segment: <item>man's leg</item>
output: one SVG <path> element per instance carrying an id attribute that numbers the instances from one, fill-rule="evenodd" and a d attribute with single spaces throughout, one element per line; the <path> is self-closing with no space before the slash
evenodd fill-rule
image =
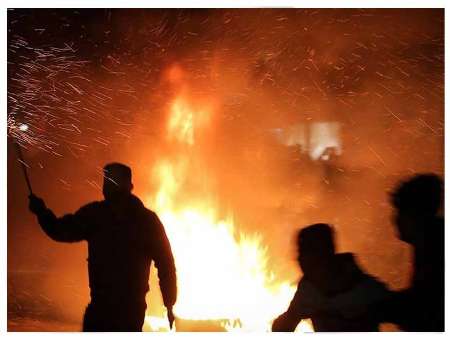
<path id="1" fill-rule="evenodd" d="M 115 304 L 101 305 L 90 303 L 87 307 L 84 315 L 83 326 L 83 332 L 141 332 L 145 317 L 146 305 L 145 303 L 141 304 L 137 303 L 129 304 Z"/>
<path id="2" fill-rule="evenodd" d="M 121 324 L 119 324 L 118 331 L 127 332 L 142 332 L 142 328 L 144 323 L 145 318 L 146 304 L 144 303 L 132 303 L 134 304 L 129 304 L 121 306 L 122 312 L 121 310 L 120 319 L 116 322 Z"/>
<path id="3" fill-rule="evenodd" d="M 100 330 L 96 330 L 96 322 L 92 308 L 91 304 L 88 304 L 88 306 L 86 308 L 83 319 L 83 332 L 95 332 Z"/>
<path id="4" fill-rule="evenodd" d="M 115 331 L 113 327 L 114 323 L 114 319 L 105 311 L 105 307 L 101 307 L 101 306 L 90 303 L 87 307 L 85 311 L 83 322 L 83 332 L 113 332 Z"/>

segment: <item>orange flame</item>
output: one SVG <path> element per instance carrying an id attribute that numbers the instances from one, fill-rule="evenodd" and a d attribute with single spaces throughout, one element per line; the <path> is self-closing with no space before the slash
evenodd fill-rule
<path id="1" fill-rule="evenodd" d="M 217 204 L 208 188 L 200 193 L 201 198 L 190 197 L 187 201 L 180 202 L 184 183 L 194 176 L 204 174 L 195 171 L 191 164 L 200 153 L 195 151 L 196 134 L 210 117 L 212 112 L 207 108 L 195 109 L 190 108 L 186 97 L 176 97 L 171 107 L 170 114 L 167 124 L 167 139 L 176 150 L 176 155 L 162 160 L 156 164 L 153 170 L 153 176 L 159 188 L 154 196 L 150 196 L 148 200 L 160 217 L 170 240 L 177 268 L 178 286 L 178 300 L 173 310 L 178 318 L 197 320 L 216 320 L 227 319 L 232 320 L 222 326 L 228 331 L 269 331 L 273 319 L 287 308 L 295 290 L 288 282 L 276 282 L 267 265 L 267 250 L 262 244 L 260 235 L 248 235 L 237 232 L 231 215 L 225 218 L 219 218 Z M 146 324 L 153 330 L 167 330 L 166 320 L 162 318 L 146 316 Z M 186 145 L 191 149 L 187 155 Z"/>

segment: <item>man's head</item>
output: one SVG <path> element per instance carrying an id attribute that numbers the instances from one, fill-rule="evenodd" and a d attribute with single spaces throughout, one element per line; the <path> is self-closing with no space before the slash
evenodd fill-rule
<path id="1" fill-rule="evenodd" d="M 443 189 L 443 183 L 440 177 L 434 174 L 418 174 L 411 178 L 400 183 L 396 188 L 391 195 L 391 202 L 395 209 L 395 219 L 400 239 L 408 243 L 414 243 L 423 233 L 423 227 L 427 224 L 427 220 L 435 218 L 441 206 Z"/>
<path id="2" fill-rule="evenodd" d="M 335 255 L 334 232 L 333 228 L 330 225 L 322 223 L 318 223 L 306 227 L 299 231 L 297 238 L 298 260 L 302 270 L 305 275 L 314 276 L 321 274 L 322 269 L 326 268 L 327 265 Z"/>
<path id="3" fill-rule="evenodd" d="M 119 163 L 111 163 L 106 165 L 103 169 L 104 174 L 103 189 L 103 193 L 105 200 L 116 200 L 128 195 L 131 194 L 132 189 L 133 189 L 131 169 L 127 166 L 123 164 Z"/>

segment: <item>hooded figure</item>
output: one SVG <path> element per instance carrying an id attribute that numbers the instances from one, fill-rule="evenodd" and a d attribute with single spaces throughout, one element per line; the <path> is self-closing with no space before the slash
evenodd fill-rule
<path id="1" fill-rule="evenodd" d="M 141 331 L 145 316 L 146 306 L 145 296 L 149 289 L 149 275 L 151 262 L 154 261 L 158 274 L 164 304 L 167 309 L 170 326 L 174 320 L 172 308 L 176 301 L 177 292 L 175 267 L 170 245 L 163 226 L 157 215 L 145 207 L 139 199 L 131 193 L 132 189 L 131 170 L 128 166 L 118 163 L 112 163 L 104 166 L 104 175 L 103 190 L 104 200 L 90 203 L 82 207 L 75 213 L 58 218 L 45 204 L 43 200 L 30 194 L 30 210 L 37 215 L 39 223 L 46 234 L 55 241 L 64 242 L 88 241 L 88 270 L 91 301 L 86 309 L 83 322 L 83 331 L 101 331 L 105 332 L 128 331 Z"/>

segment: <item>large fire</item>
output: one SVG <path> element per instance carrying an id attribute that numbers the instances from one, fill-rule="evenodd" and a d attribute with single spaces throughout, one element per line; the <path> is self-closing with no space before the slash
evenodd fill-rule
<path id="1" fill-rule="evenodd" d="M 248 235 L 237 231 L 231 213 L 226 217 L 220 217 L 218 210 L 218 205 L 208 181 L 208 170 L 200 165 L 201 149 L 196 143 L 196 136 L 207 123 L 213 112 L 207 107 L 192 107 L 187 97 L 181 94 L 172 103 L 167 121 L 167 140 L 172 151 L 170 155 L 156 163 L 152 174 L 158 188 L 155 194 L 149 197 L 147 202 L 157 212 L 163 223 L 170 240 L 177 268 L 178 286 L 178 300 L 174 309 L 177 318 L 188 320 L 215 320 L 221 323 L 223 329 L 230 331 L 269 331 L 273 319 L 287 308 L 295 289 L 290 283 L 278 281 L 267 265 L 268 254 L 258 234 Z M 161 331 L 168 330 L 167 318 L 147 316 L 145 325 L 152 330 Z M 310 324 L 302 322 L 297 329 L 303 331 L 312 331 Z M 193 193 L 186 197 L 185 187 L 194 184 Z"/>

